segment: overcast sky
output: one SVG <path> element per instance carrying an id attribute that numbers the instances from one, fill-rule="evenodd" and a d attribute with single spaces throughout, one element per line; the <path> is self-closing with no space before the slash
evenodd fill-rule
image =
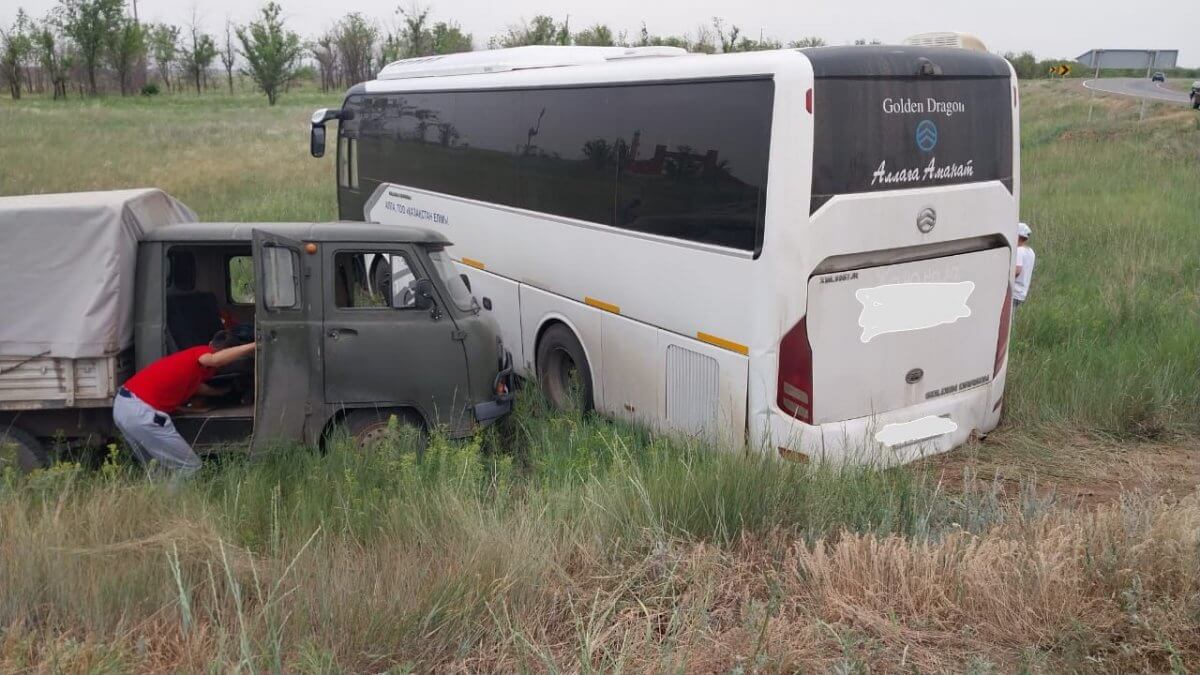
<path id="1" fill-rule="evenodd" d="M 761 34 L 784 41 L 818 34 L 832 44 L 850 43 L 857 37 L 895 43 L 913 33 L 940 30 L 957 30 L 977 34 L 993 52 L 1032 50 L 1039 58 L 1074 57 L 1091 48 L 1180 49 L 1180 66 L 1200 67 L 1200 0 L 908 0 L 752 0 L 739 2 L 696 0 L 436 0 L 430 4 L 434 20 L 454 20 L 474 36 L 477 49 L 486 45 L 487 39 L 518 20 L 546 12 L 560 19 L 569 15 L 573 31 L 599 21 L 635 36 L 643 20 L 654 34 L 696 33 L 697 26 L 718 15 L 755 38 Z M 307 37 L 320 31 L 348 11 L 361 11 L 389 27 L 395 20 L 396 0 L 280 0 L 291 27 Z M 216 32 L 228 16 L 237 23 L 250 19 L 260 4 L 255 0 L 138 0 L 138 15 L 144 20 L 185 23 L 194 8 L 210 32 Z M 0 20 L 7 26 L 19 5 L 38 18 L 56 4 L 56 0 L 3 0 L 0 4 Z M 412 0 L 400 0 L 407 8 Z"/>

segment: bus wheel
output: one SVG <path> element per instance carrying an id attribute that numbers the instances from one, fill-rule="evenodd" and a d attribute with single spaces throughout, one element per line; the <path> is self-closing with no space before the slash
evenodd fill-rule
<path id="1" fill-rule="evenodd" d="M 33 436 L 21 429 L 11 426 L 0 428 L 0 474 L 10 466 L 23 473 L 27 473 L 50 466 L 50 458 L 41 442 Z"/>
<path id="2" fill-rule="evenodd" d="M 415 434 L 414 447 L 418 453 L 423 452 L 428 442 L 428 436 L 424 423 L 419 416 L 408 410 L 365 409 L 349 411 L 341 425 L 357 448 L 368 449 L 372 446 L 395 438 L 406 439 L 407 434 Z M 389 430 L 390 419 L 394 415 L 397 419 L 396 432 Z"/>
<path id="3" fill-rule="evenodd" d="M 547 329 L 540 340 L 537 350 L 537 371 L 540 388 L 555 408 L 562 411 L 576 410 L 586 412 L 592 410 L 594 401 L 591 370 L 582 346 L 571 330 L 563 324 L 556 324 Z"/>

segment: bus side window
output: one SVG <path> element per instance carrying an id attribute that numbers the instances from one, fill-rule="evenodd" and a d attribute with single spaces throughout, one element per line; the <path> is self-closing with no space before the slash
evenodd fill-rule
<path id="1" fill-rule="evenodd" d="M 345 136 L 339 135 L 338 140 L 337 156 L 338 166 L 338 186 L 345 188 L 350 187 L 350 165 L 348 147 L 348 140 Z"/>
<path id="2" fill-rule="evenodd" d="M 339 135 L 338 140 L 338 183 L 341 188 L 359 189 L 358 144 L 358 138 Z"/>
<path id="3" fill-rule="evenodd" d="M 763 211 L 769 149 L 773 84 L 767 80 L 738 81 L 677 84 L 616 88 L 608 107 L 622 111 L 625 129 L 633 130 L 617 175 L 615 224 L 625 229 L 754 252 L 761 246 Z"/>

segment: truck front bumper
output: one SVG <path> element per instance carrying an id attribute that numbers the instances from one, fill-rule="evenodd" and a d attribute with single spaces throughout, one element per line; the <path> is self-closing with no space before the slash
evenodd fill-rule
<path id="1" fill-rule="evenodd" d="M 493 382 L 492 389 L 494 393 L 492 399 L 475 404 L 473 408 L 473 412 L 476 422 L 481 426 L 487 426 L 510 413 L 513 406 L 515 383 L 515 377 L 512 365 L 511 355 L 506 352 L 503 367 L 497 374 Z"/>

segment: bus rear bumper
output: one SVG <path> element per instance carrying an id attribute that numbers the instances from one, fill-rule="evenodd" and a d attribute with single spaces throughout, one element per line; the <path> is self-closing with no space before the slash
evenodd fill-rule
<path id="1" fill-rule="evenodd" d="M 1003 391 L 1003 370 L 998 379 L 986 385 L 893 411 L 860 418 L 815 425 L 806 424 L 773 407 L 769 415 L 769 448 L 787 459 L 884 466 L 902 464 L 948 451 L 963 444 L 974 434 L 986 434 L 997 426 L 1000 416 L 999 396 Z"/>

